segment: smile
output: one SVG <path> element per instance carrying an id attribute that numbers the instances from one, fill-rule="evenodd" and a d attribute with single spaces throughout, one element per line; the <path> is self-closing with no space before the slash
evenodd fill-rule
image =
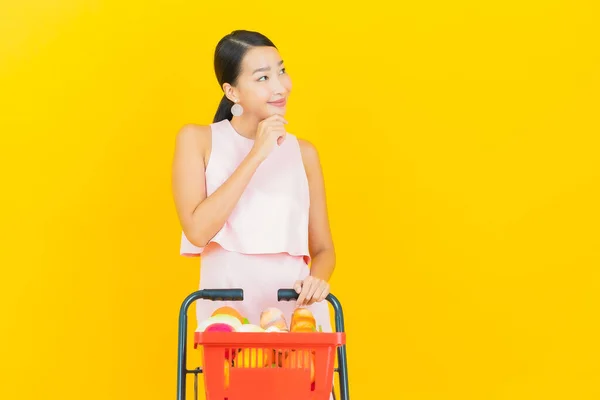
<path id="1" fill-rule="evenodd" d="M 282 99 L 275 102 L 269 102 L 269 104 L 270 104 L 277 107 L 284 107 L 286 105 L 287 101 L 287 99 L 285 98 Z"/>

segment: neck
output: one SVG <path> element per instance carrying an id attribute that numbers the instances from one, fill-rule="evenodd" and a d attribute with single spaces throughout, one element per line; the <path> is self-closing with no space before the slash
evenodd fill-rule
<path id="1" fill-rule="evenodd" d="M 231 124 L 238 134 L 247 138 L 254 140 L 256 136 L 258 125 L 260 121 L 256 118 L 250 115 L 246 115 L 242 114 L 244 115 L 238 117 L 234 116 L 231 121 Z"/>

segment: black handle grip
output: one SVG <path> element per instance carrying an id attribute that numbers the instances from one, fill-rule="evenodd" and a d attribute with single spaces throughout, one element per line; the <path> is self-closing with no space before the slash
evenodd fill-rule
<path id="1" fill-rule="evenodd" d="M 199 298 L 207 300 L 216 301 L 241 301 L 244 299 L 243 290 L 241 289 L 204 289 L 200 290 L 200 294 Z"/>
<path id="2" fill-rule="evenodd" d="M 299 296 L 299 294 L 293 289 L 279 289 L 277 295 L 277 301 L 286 301 L 297 300 Z"/>

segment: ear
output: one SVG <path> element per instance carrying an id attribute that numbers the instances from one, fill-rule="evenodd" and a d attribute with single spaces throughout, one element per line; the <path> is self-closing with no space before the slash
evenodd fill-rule
<path id="1" fill-rule="evenodd" d="M 223 86 L 223 91 L 224 93 L 230 101 L 234 102 L 239 101 L 239 97 L 237 89 L 228 83 L 224 83 Z"/>

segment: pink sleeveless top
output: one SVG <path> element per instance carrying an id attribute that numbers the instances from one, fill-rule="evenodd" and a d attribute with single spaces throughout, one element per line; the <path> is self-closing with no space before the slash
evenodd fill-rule
<path id="1" fill-rule="evenodd" d="M 309 196 L 308 183 L 297 138 L 289 132 L 281 146 L 275 146 L 271 153 L 256 171 L 227 221 L 210 242 L 214 242 L 229 251 L 247 254 L 264 254 L 287 253 L 293 256 L 301 256 L 308 265 L 310 258 L 308 244 Z M 207 196 L 211 195 L 216 189 L 228 179 L 252 148 L 254 140 L 243 137 L 236 132 L 228 119 L 211 124 L 212 134 L 212 147 L 208 164 L 205 173 Z M 200 256 L 205 248 L 193 245 L 182 232 L 180 254 L 184 256 Z"/>

